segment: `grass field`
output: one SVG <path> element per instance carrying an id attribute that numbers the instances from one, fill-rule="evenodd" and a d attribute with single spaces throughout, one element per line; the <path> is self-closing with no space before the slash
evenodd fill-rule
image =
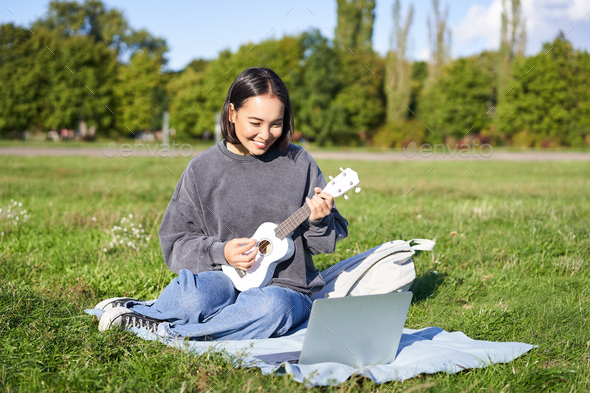
<path id="1" fill-rule="evenodd" d="M 324 175 L 337 174 L 339 166 L 354 168 L 361 177 L 363 192 L 336 203 L 349 222 L 349 237 L 337 244 L 336 253 L 315 258 L 319 270 L 344 259 L 348 248 L 358 253 L 389 240 L 419 238 L 437 239 L 434 253 L 420 253 L 414 258 L 418 277 L 413 286 L 414 297 L 406 325 L 409 329 L 437 326 L 449 331 L 462 331 L 473 339 L 524 342 L 540 346 L 510 363 L 449 374 L 422 375 L 409 380 L 378 385 L 359 375 L 338 386 L 311 389 L 321 391 L 453 391 L 519 392 L 528 391 L 590 391 L 590 270 L 587 263 L 590 255 L 590 163 L 580 162 L 395 162 L 391 163 L 318 161 Z M 0 165 L 0 207 L 5 209 L 12 199 L 23 204 L 17 209 L 27 209 L 16 226 L 0 212 L 0 231 L 0 386 L 2 391 L 233 391 L 254 392 L 307 390 L 288 376 L 263 376 L 258 369 L 234 369 L 226 358 L 218 354 L 196 357 L 154 342 L 144 341 L 121 329 L 98 333 L 96 319 L 82 312 L 104 298 L 127 295 L 146 299 L 154 298 L 175 275 L 165 268 L 157 235 L 159 224 L 178 179 L 189 160 L 185 158 L 152 158 L 28 157 L 4 156 Z M 151 236 L 146 247 L 109 249 L 110 231 L 124 216 L 146 231 L 142 235 Z"/>

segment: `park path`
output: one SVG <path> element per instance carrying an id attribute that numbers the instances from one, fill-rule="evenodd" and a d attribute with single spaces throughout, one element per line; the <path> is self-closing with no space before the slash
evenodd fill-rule
<path id="1" fill-rule="evenodd" d="M 423 157 L 418 154 L 410 158 L 400 152 L 370 152 L 340 151 L 319 151 L 309 150 L 315 159 L 351 160 L 374 161 L 397 161 L 420 160 L 488 160 L 515 161 L 560 161 L 564 160 L 583 161 L 590 161 L 590 153 L 578 152 L 547 152 L 539 151 L 527 152 L 501 151 L 491 152 L 490 156 L 485 158 L 481 156 L 475 157 L 460 157 L 457 151 L 452 158 L 449 153 L 443 154 L 438 151 L 437 156 Z M 120 150 L 108 151 L 98 148 L 67 148 L 53 147 L 49 148 L 37 147 L 0 147 L 0 155 L 38 156 L 42 155 L 57 156 L 68 156 L 77 155 L 110 158 L 115 156 L 122 157 Z M 202 151 L 184 149 L 182 157 L 195 156 Z M 166 157 L 168 153 L 159 151 L 153 151 L 151 157 Z M 135 153 L 135 157 L 150 157 L 150 153 L 146 151 L 144 155 L 140 150 Z M 124 154 L 134 157 L 134 152 Z M 179 156 L 179 151 L 175 151 L 174 156 Z M 483 152 L 487 157 L 490 152 Z"/>

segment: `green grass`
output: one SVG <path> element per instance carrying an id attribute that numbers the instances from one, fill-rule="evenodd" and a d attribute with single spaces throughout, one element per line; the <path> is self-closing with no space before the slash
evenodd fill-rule
<path id="1" fill-rule="evenodd" d="M 356 375 L 339 386 L 311 389 L 321 391 L 512 391 L 590 391 L 590 270 L 587 265 L 590 254 L 590 162 L 400 162 L 318 161 L 324 175 L 337 174 L 339 166 L 350 166 L 360 174 L 363 191 L 336 203 L 349 222 L 349 237 L 338 244 L 335 254 L 317 256 L 315 262 L 321 270 L 352 254 L 394 239 L 436 238 L 435 252 L 423 252 L 414 257 L 418 277 L 412 288 L 415 296 L 406 323 L 407 328 L 437 326 L 449 331 L 462 331 L 473 339 L 495 341 L 520 341 L 540 346 L 512 362 L 453 374 L 422 375 L 410 380 L 379 385 Z M 227 357 L 213 353 L 197 357 L 155 342 L 142 340 L 121 329 L 98 333 L 96 319 L 82 312 L 104 298 L 115 296 L 154 298 L 175 275 L 165 268 L 157 236 L 159 224 L 178 179 L 189 158 L 155 158 L 27 157 L 5 156 L 0 164 L 0 207 L 4 208 L 11 198 L 20 201 L 32 218 L 16 228 L 1 220 L 0 255 L 0 388 L 5 391 L 226 391 L 302 391 L 307 389 L 287 376 L 263 376 L 259 369 L 233 369 Z M 152 236 L 147 248 L 103 252 L 109 241 L 108 230 L 129 214 Z"/>

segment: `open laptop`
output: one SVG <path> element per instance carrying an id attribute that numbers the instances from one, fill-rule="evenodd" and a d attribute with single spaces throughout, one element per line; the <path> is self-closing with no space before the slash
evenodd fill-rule
<path id="1" fill-rule="evenodd" d="M 280 355 L 286 356 L 280 360 L 304 365 L 326 362 L 335 362 L 349 365 L 356 368 L 368 365 L 392 363 L 395 358 L 412 298 L 413 292 L 396 292 L 387 294 L 346 297 L 330 299 L 317 299 L 313 303 L 301 352 L 287 352 Z"/>

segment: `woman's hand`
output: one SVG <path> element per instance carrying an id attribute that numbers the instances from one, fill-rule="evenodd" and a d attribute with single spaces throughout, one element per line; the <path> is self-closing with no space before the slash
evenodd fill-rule
<path id="1" fill-rule="evenodd" d="M 255 247 L 257 239 L 241 238 L 236 238 L 226 242 L 224 249 L 224 255 L 227 262 L 232 266 L 245 271 L 250 268 L 253 264 L 258 251 L 258 247 Z M 249 249 L 253 249 L 250 252 L 246 253 Z"/>
<path id="2" fill-rule="evenodd" d="M 306 201 L 311 210 L 311 214 L 309 218 L 310 221 L 316 221 L 330 214 L 333 204 L 333 196 L 327 193 L 323 193 L 321 188 L 315 186 L 314 190 L 316 194 L 314 195 L 312 199 L 306 198 Z"/>

